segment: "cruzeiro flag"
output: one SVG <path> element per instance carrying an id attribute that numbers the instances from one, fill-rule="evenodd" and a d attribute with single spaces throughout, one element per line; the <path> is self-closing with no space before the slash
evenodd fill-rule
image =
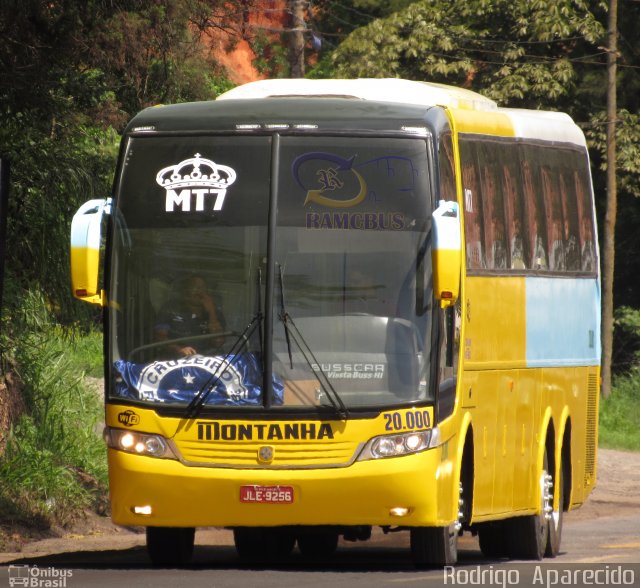
<path id="1" fill-rule="evenodd" d="M 207 357 L 198 355 L 172 360 L 158 361 L 148 364 L 141 364 L 120 360 L 114 361 L 115 394 L 120 397 L 161 403 L 180 404 L 189 404 L 207 383 L 211 389 L 204 405 L 262 405 L 262 372 L 261 367 L 255 355 L 250 352 L 236 355 Z M 276 404 L 282 404 L 284 385 L 274 374 L 273 379 L 274 398 Z"/>

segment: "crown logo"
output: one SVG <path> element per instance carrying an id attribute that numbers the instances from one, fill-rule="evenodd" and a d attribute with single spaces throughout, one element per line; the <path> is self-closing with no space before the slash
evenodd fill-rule
<path id="1" fill-rule="evenodd" d="M 186 159 L 175 165 L 166 167 L 157 172 L 156 182 L 167 190 L 174 190 L 178 188 L 201 187 L 206 187 L 220 189 L 225 189 L 235 182 L 236 178 L 235 170 L 227 166 L 217 164 L 211 160 L 202 157 L 197 152 L 193 158 Z"/>

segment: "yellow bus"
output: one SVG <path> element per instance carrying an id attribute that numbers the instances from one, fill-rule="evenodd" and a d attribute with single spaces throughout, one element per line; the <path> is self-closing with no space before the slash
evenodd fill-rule
<path id="1" fill-rule="evenodd" d="M 86 203 L 73 218 L 71 241 L 73 295 L 104 308 L 107 445 L 112 519 L 117 525 L 146 526 L 148 552 L 155 565 L 185 564 L 192 555 L 196 527 L 231 528 L 239 555 L 250 560 L 281 559 L 297 547 L 304 556 L 331 555 L 340 539 L 368 540 L 373 528 L 409 532 L 412 558 L 417 566 L 455 564 L 459 534 L 477 533 L 484 555 L 534 559 L 558 554 L 564 512 L 584 503 L 595 483 L 600 347 L 598 248 L 588 155 L 583 134 L 566 114 L 501 108 L 474 91 L 398 79 L 312 80 L 264 80 L 235 88 L 214 101 L 147 108 L 135 117 L 124 132 L 112 197 Z"/>

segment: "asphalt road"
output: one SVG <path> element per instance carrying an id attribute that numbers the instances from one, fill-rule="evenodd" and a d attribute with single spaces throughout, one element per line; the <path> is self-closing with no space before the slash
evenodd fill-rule
<path id="1" fill-rule="evenodd" d="M 240 587 L 279 588 L 303 586 L 307 588 L 330 586 L 334 588 L 435 586 L 471 584 L 477 579 L 485 586 L 523 585 L 568 585 L 560 581 L 570 573 L 575 586 L 588 585 L 589 575 L 585 580 L 584 573 L 599 573 L 602 580 L 608 580 L 605 585 L 614 585 L 617 577 L 628 580 L 620 584 L 640 586 L 640 512 L 626 511 L 616 516 L 574 520 L 570 513 L 565 519 L 562 553 L 554 560 L 546 559 L 542 562 L 520 562 L 486 559 L 480 553 L 476 539 L 466 534 L 460 541 L 459 565 L 452 571 L 432 570 L 426 571 L 416 570 L 410 561 L 407 533 L 389 534 L 375 533 L 372 541 L 364 543 L 342 543 L 332 559 L 309 563 L 295 552 L 287 564 L 255 567 L 240 562 L 231 543 L 231 533 L 215 530 L 204 530 L 197 535 L 194 562 L 188 569 L 155 569 L 150 566 L 141 536 L 137 545 L 121 549 L 105 549 L 98 551 L 73 551 L 21 558 L 8 562 L 0 572 L 0 587 L 9 585 L 9 576 L 21 573 L 14 566 L 29 566 L 29 570 L 22 568 L 22 575 L 31 574 L 29 586 L 72 587 L 198 587 L 223 588 Z M 33 584 L 34 577 L 41 583 Z"/>
<path id="2" fill-rule="evenodd" d="M 0 553 L 0 586 L 36 586 L 52 588 L 117 587 L 149 587 L 268 588 L 305 587 L 357 588 L 471 585 L 498 586 L 547 586 L 628 585 L 640 587 L 640 454 L 603 451 L 599 461 L 598 486 L 583 508 L 565 514 L 561 552 L 557 558 L 540 562 L 523 562 L 485 559 L 480 552 L 476 538 L 466 534 L 459 540 L 459 563 L 455 570 L 416 570 L 411 563 L 407 533 L 384 534 L 376 528 L 371 541 L 360 543 L 341 542 L 335 555 L 331 559 L 309 562 L 296 551 L 287 563 L 265 567 L 249 566 L 239 560 L 232 544 L 232 532 L 213 529 L 198 530 L 193 564 L 188 569 L 154 569 L 150 564 L 144 545 L 144 534 L 110 526 L 84 534 L 74 533 L 26 545 L 21 553 Z"/>

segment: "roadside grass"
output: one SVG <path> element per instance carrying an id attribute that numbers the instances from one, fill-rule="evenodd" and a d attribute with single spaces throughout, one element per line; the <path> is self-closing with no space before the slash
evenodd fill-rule
<path id="1" fill-rule="evenodd" d="M 605 448 L 640 451 L 640 371 L 633 371 L 624 375 L 618 376 L 614 381 L 612 393 L 609 398 L 600 400 L 599 445 Z"/>
<path id="2" fill-rule="evenodd" d="M 99 332 L 81 336 L 64 330 L 49 319 L 45 302 L 38 293 L 28 292 L 25 297 L 17 321 L 16 335 L 13 339 L 12 359 L 22 385 L 22 395 L 27 409 L 8 434 L 5 452 L 0 458 L 0 522 L 21 523 L 45 528 L 55 525 L 66 525 L 81 515 L 84 509 L 104 504 L 107 490 L 106 452 L 100 436 L 99 425 L 103 417 L 103 403 L 97 392 L 85 384 L 85 375 L 102 376 L 102 351 Z"/>

